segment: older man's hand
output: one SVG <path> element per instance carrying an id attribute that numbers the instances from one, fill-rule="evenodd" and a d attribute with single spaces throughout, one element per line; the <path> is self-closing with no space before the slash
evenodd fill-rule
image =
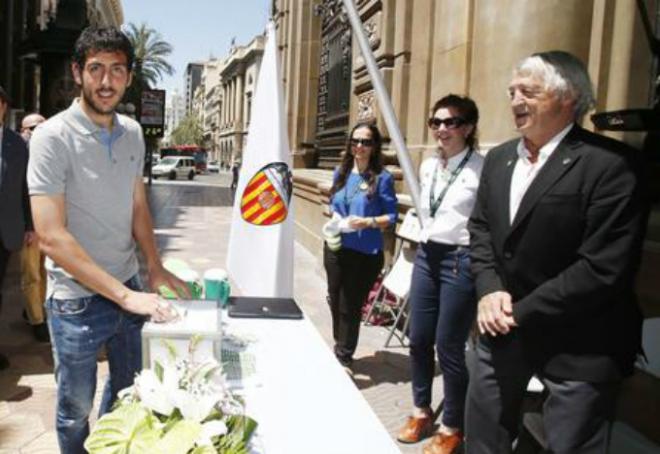
<path id="1" fill-rule="evenodd" d="M 512 305 L 511 296 L 508 292 L 498 291 L 486 295 L 479 300 L 478 307 L 477 322 L 479 330 L 482 335 L 487 333 L 493 336 L 508 334 L 511 328 L 517 326 L 512 314 Z"/>

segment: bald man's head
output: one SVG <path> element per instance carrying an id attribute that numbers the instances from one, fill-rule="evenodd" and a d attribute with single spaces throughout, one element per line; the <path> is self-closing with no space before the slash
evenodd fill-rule
<path id="1" fill-rule="evenodd" d="M 25 141 L 29 141 L 31 137 L 33 131 L 38 125 L 46 120 L 43 116 L 37 113 L 31 113 L 23 118 L 21 125 L 21 134 Z"/>

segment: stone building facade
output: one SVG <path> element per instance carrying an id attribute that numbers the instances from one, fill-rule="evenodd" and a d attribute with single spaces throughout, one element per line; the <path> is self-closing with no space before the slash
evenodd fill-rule
<path id="1" fill-rule="evenodd" d="M 435 100 L 450 92 L 470 95 L 477 103 L 481 113 L 479 137 L 482 150 L 516 136 L 505 91 L 515 62 L 535 51 L 560 49 L 572 52 L 586 62 L 595 85 L 598 112 L 651 106 L 658 70 L 646 38 L 635 0 L 606 1 L 592 0 L 547 0 L 543 1 L 505 0 L 494 2 L 483 0 L 417 0 L 413 2 L 390 0 L 356 0 L 357 5 L 414 164 L 418 165 L 434 148 L 425 121 Z M 276 22 L 291 146 L 295 164 L 294 175 L 298 239 L 318 257 L 322 251 L 321 227 L 327 216 L 327 192 L 332 168 L 336 165 L 344 148 L 348 127 L 358 121 L 375 121 L 388 136 L 363 59 L 354 40 L 340 0 L 272 0 L 273 16 Z M 645 134 L 638 132 L 605 132 L 638 147 L 643 145 Z M 400 179 L 397 185 L 403 212 L 409 203 L 404 184 Z M 399 175 L 395 152 L 386 150 L 390 170 Z M 645 4 L 651 18 L 657 17 L 658 1 L 646 0 Z M 650 167 L 653 182 L 660 180 L 657 159 Z M 649 239 L 660 249 L 660 229 L 659 225 Z M 660 265 L 660 253 L 646 254 L 653 263 Z M 584 126 L 594 129 L 587 119 Z M 653 297 L 660 307 L 660 296 Z"/>
<path id="2" fill-rule="evenodd" d="M 82 30 L 89 25 L 104 26 L 120 26 L 124 20 L 121 0 L 5 0 L 0 3 L 0 83 L 8 92 L 12 99 L 12 110 L 9 116 L 9 124 L 14 127 L 26 112 L 39 111 L 48 117 L 68 107 L 77 92 L 70 70 L 70 59 L 75 41 Z"/>
<path id="3" fill-rule="evenodd" d="M 224 61 L 220 73 L 220 94 L 221 98 L 219 116 L 219 160 L 222 165 L 229 166 L 232 162 L 241 160 L 249 125 L 253 98 L 258 74 L 264 49 L 264 39 L 263 35 L 258 35 L 248 44 L 244 46 L 234 46 Z"/>
<path id="4" fill-rule="evenodd" d="M 193 110 L 193 107 L 195 92 L 201 82 L 201 78 L 204 64 L 203 62 L 191 62 L 186 65 L 185 80 L 185 102 L 186 114 L 191 114 Z"/>

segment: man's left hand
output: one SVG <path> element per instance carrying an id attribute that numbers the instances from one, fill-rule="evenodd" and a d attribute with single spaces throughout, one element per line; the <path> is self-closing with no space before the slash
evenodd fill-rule
<path id="1" fill-rule="evenodd" d="M 164 285 L 170 289 L 181 298 L 191 298 L 191 294 L 186 283 L 170 272 L 163 267 L 159 266 L 149 272 L 149 282 L 150 288 L 154 291 L 158 291 L 159 288 Z"/>

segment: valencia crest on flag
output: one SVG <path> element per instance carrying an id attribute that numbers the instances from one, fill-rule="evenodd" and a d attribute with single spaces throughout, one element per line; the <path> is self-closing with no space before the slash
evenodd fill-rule
<path id="1" fill-rule="evenodd" d="M 288 214 L 290 201 L 292 193 L 292 177 L 288 165 L 283 162 L 274 162 L 263 167 L 252 177 L 246 186 L 241 198 L 241 216 L 247 222 L 254 225 L 262 226 L 275 225 L 284 221 Z"/>

